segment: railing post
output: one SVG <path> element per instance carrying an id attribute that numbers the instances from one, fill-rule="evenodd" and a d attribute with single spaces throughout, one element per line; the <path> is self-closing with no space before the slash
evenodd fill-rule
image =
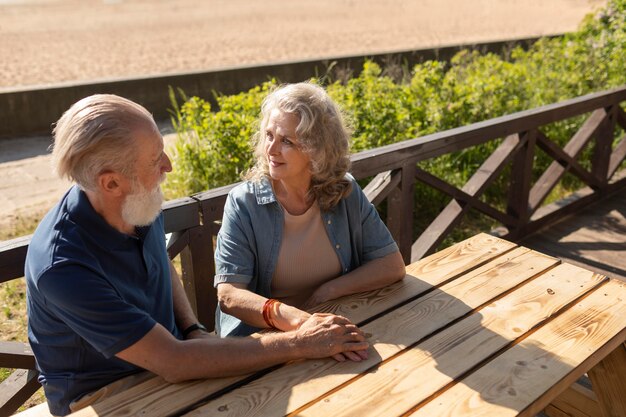
<path id="1" fill-rule="evenodd" d="M 215 321 L 216 294 L 213 286 L 214 268 L 214 254 L 212 234 L 212 229 L 211 225 L 203 225 L 189 229 L 189 246 L 181 252 L 182 278 L 185 291 L 190 303 L 200 322 L 210 330 L 214 329 Z"/>
<path id="2" fill-rule="evenodd" d="M 391 192 L 388 200 L 387 225 L 391 233 L 398 245 L 401 253 L 406 264 L 411 263 L 411 249 L 413 241 L 413 218 L 415 183 L 415 162 L 409 162 L 402 165 L 401 170 L 401 181 L 398 187 Z"/>
<path id="3" fill-rule="evenodd" d="M 607 185 L 608 179 L 609 168 L 613 142 L 616 119 L 616 112 L 614 106 L 605 107 L 606 116 L 599 127 L 596 133 L 596 142 L 593 153 L 592 160 L 592 173 L 597 179 L 600 184 L 600 192 L 603 192 Z"/>
<path id="4" fill-rule="evenodd" d="M 529 199 L 535 152 L 535 147 L 537 132 L 535 129 L 520 134 L 520 139 L 524 142 L 515 155 L 512 162 L 511 169 L 510 185 L 508 193 L 507 213 L 517 219 L 517 223 L 514 227 L 514 230 L 510 230 L 508 236 L 513 240 L 521 237 L 524 233 L 524 228 L 530 218 Z"/>

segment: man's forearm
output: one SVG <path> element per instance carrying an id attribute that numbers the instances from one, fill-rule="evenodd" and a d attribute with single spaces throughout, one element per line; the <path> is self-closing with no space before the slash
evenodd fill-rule
<path id="1" fill-rule="evenodd" d="M 301 358 L 317 358 L 328 357 L 347 351 L 365 350 L 368 346 L 362 332 L 345 318 L 329 314 L 314 314 L 296 331 L 269 334 L 258 338 L 221 338 L 211 335 L 196 339 L 180 341 L 175 339 L 163 326 L 156 324 L 142 339 L 117 354 L 118 357 L 161 376 L 169 382 L 178 382 L 191 379 L 219 377 L 250 373 L 274 365 Z"/>
<path id="2" fill-rule="evenodd" d="M 255 338 L 223 338 L 211 337 L 183 341 L 175 367 L 169 368 L 168 382 L 179 382 L 192 379 L 224 377 L 247 374 L 289 361 L 306 357 L 302 349 L 298 348 L 295 334 L 282 332 Z"/>

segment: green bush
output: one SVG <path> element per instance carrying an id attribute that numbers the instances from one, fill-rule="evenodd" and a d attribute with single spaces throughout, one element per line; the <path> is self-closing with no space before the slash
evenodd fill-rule
<path id="1" fill-rule="evenodd" d="M 179 92 L 185 102 L 179 108 L 174 92 L 169 91 L 174 108 L 172 122 L 179 136 L 173 148 L 172 158 L 175 169 L 170 174 L 165 185 L 166 195 L 170 198 L 178 197 L 236 182 L 241 172 L 249 167 L 252 161 L 249 138 L 254 134 L 262 101 L 272 86 L 277 85 L 274 80 L 246 92 L 234 95 L 215 97 L 220 109 L 213 112 L 209 102 L 197 97 L 186 99 L 183 92 Z"/>
<path id="2" fill-rule="evenodd" d="M 561 37 L 541 39 L 527 50 L 517 47 L 506 57 L 466 50 L 460 52 L 448 63 L 429 61 L 414 66 L 402 80 L 393 79 L 375 62 L 366 62 L 360 74 L 346 81 L 326 81 L 326 89 L 345 111 L 353 130 L 352 151 L 356 152 L 457 127 L 625 84 L 624 58 L 626 54 L 626 0 L 611 0 L 605 9 L 584 19 L 578 31 Z M 229 96 L 216 96 L 219 109 L 213 110 L 205 100 L 193 96 L 174 110 L 174 121 L 179 137 L 173 156 L 175 168 L 165 185 L 168 198 L 187 195 L 237 181 L 241 172 L 249 167 L 251 160 L 250 137 L 257 128 L 260 105 L 265 94 L 279 82 L 272 80 L 247 92 Z M 493 142 L 423 162 L 422 167 L 454 184 L 463 184 L 500 142 Z M 579 117 L 543 127 L 544 134 L 563 146 L 585 119 Z M 427 189 L 418 192 L 422 211 L 436 213 L 446 201 L 445 197 Z M 508 185 L 504 179 L 485 196 L 492 202 L 502 201 Z M 536 178 L 552 160 L 539 152 L 535 162 Z M 565 190 L 580 186 L 576 181 L 568 178 L 564 182 Z"/>

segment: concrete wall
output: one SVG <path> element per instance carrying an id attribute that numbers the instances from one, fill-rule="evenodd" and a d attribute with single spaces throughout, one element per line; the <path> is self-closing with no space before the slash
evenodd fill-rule
<path id="1" fill-rule="evenodd" d="M 98 93 L 110 93 L 120 95 L 142 104 L 153 113 L 157 120 L 168 119 L 171 106 L 168 93 L 168 87 L 180 88 L 189 96 L 199 96 L 212 101 L 214 91 L 226 94 L 231 94 L 247 90 L 273 77 L 283 82 L 296 82 L 326 74 L 330 63 L 335 62 L 335 69 L 352 69 L 356 74 L 361 70 L 364 59 L 369 58 L 381 63 L 390 62 L 406 64 L 410 67 L 417 63 L 432 59 L 447 61 L 462 48 L 476 48 L 482 51 L 500 53 L 509 49 L 514 45 L 528 46 L 538 38 L 531 38 L 472 45 L 463 45 L 421 50 L 390 52 L 365 56 L 342 57 L 302 62 L 287 62 L 261 66 L 252 66 L 203 72 L 180 73 L 156 77 L 149 77 L 100 81 L 87 83 L 66 83 L 47 87 L 28 88 L 0 89 L 0 137 L 17 137 L 36 134 L 50 134 L 53 124 L 73 103 L 86 96 Z"/>

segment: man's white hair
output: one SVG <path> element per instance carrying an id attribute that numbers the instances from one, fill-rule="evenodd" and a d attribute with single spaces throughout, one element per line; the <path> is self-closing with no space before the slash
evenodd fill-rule
<path id="1" fill-rule="evenodd" d="M 53 165 L 59 177 L 71 179 L 85 189 L 93 190 L 97 189 L 97 180 L 100 174 L 110 171 L 117 172 L 132 179 L 138 150 L 132 134 L 139 128 L 158 130 L 152 116 L 144 107 L 127 99 L 115 95 L 105 94 L 97 94 L 85 98 L 72 105 L 57 122 L 54 131 L 54 142 L 52 156 Z"/>

